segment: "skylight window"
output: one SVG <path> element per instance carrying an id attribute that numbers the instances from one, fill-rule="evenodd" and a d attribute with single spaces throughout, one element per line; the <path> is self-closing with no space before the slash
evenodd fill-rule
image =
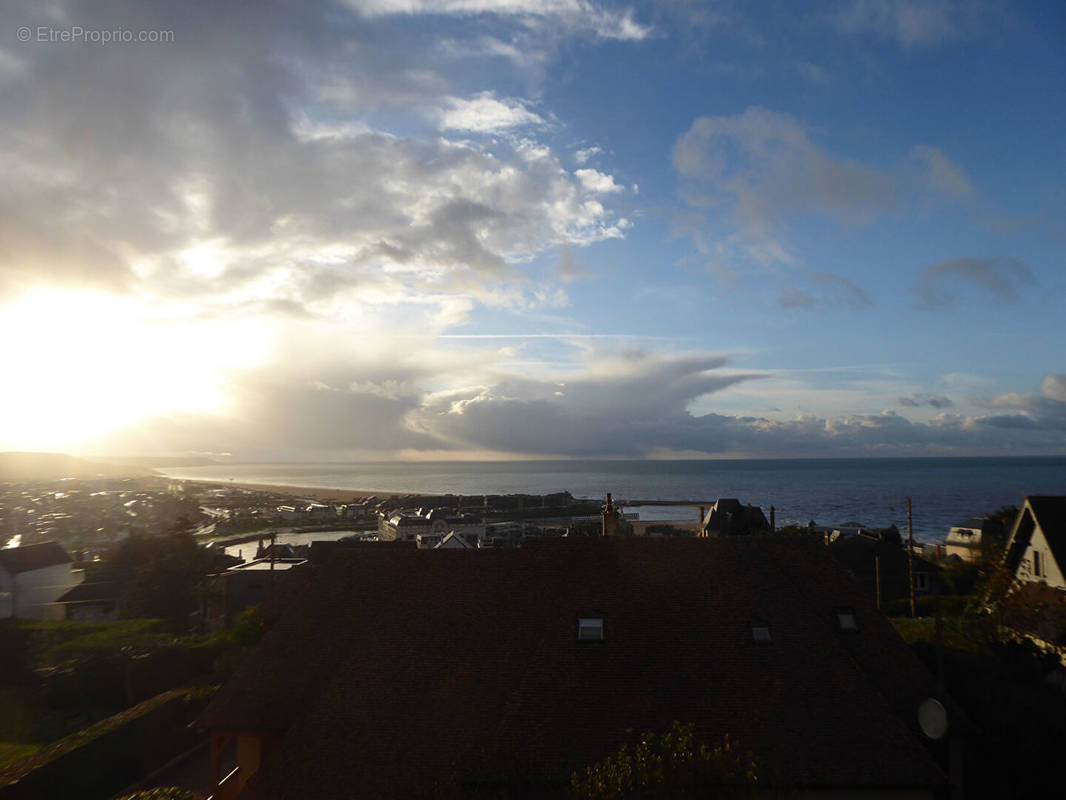
<path id="1" fill-rule="evenodd" d="M 580 617 L 578 621 L 577 640 L 581 642 L 600 642 L 604 641 L 604 618 L 601 616 L 593 617 Z"/>
<path id="2" fill-rule="evenodd" d="M 836 610 L 836 616 L 839 629 L 841 633 L 857 633 L 859 629 L 854 610 L 850 608 L 840 608 Z"/>
<path id="3" fill-rule="evenodd" d="M 769 644 L 773 642 L 771 630 L 769 623 L 762 621 L 753 621 L 750 626 L 752 641 L 757 644 Z"/>

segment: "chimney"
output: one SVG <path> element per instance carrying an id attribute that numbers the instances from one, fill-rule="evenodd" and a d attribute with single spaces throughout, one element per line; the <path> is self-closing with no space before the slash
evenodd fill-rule
<path id="1" fill-rule="evenodd" d="M 772 504 L 770 507 L 770 517 L 769 521 L 770 525 L 770 529 L 772 532 L 776 530 L 775 519 L 775 508 Z"/>
<path id="2" fill-rule="evenodd" d="M 619 518 L 619 512 L 613 505 L 612 495 L 609 491 L 606 496 L 606 503 L 602 512 L 602 536 L 612 536 L 618 534 Z"/>

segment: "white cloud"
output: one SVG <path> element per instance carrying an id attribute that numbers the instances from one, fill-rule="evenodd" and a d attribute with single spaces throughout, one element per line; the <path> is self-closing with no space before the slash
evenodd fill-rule
<path id="1" fill-rule="evenodd" d="M 615 183 L 613 176 L 599 172 L 593 169 L 577 169 L 574 174 L 579 179 L 586 190 L 597 193 L 611 193 L 623 191 L 623 187 Z"/>
<path id="2" fill-rule="evenodd" d="M 641 40 L 652 34 L 652 28 L 636 21 L 631 10 L 619 11 L 611 10 L 586 0 L 348 0 L 348 5 L 367 16 L 402 15 L 445 15 L 465 17 L 484 15 L 519 17 L 550 21 L 574 32 L 590 32 L 604 39 Z"/>
<path id="3" fill-rule="evenodd" d="M 497 100 L 492 91 L 486 91 L 471 99 L 447 98 L 447 107 L 440 114 L 440 121 L 443 129 L 480 133 L 500 133 L 517 128 L 544 125 L 544 119 L 528 109 L 520 100 Z"/>
<path id="4" fill-rule="evenodd" d="M 574 160 L 579 164 L 583 164 L 587 163 L 589 159 L 603 152 L 602 149 L 596 146 L 576 150 L 574 154 Z"/>

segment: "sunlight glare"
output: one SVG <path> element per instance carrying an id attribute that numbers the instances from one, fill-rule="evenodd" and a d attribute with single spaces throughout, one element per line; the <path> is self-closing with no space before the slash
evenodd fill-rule
<path id="1" fill-rule="evenodd" d="M 181 324 L 149 315 L 133 301 L 96 291 L 48 290 L 29 295 L 0 311 L 0 335 L 5 343 L 5 391 L 0 394 L 0 449 L 76 449 L 79 444 L 152 416 L 176 412 L 220 414 L 230 411 L 225 388 L 228 372 L 260 364 L 266 349 L 265 338 L 254 323 L 203 321 Z"/>

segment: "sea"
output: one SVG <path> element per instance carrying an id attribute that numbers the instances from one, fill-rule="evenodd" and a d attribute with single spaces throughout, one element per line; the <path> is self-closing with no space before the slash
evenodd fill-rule
<path id="1" fill-rule="evenodd" d="M 777 524 L 859 525 L 872 528 L 894 525 L 906 533 L 908 497 L 911 502 L 914 538 L 926 542 L 942 541 L 952 525 L 1008 505 L 1020 506 L 1025 495 L 1066 494 L 1066 457 L 989 457 L 977 458 L 766 459 L 742 460 L 544 460 L 476 462 L 386 462 L 299 464 L 234 464 L 158 469 L 159 473 L 175 478 L 373 492 L 465 495 L 569 492 L 579 498 L 603 498 L 608 491 L 641 521 L 697 520 L 699 504 L 709 504 L 718 498 L 732 498 L 764 508 L 775 507 Z M 640 501 L 675 501 L 673 506 L 646 505 Z"/>

